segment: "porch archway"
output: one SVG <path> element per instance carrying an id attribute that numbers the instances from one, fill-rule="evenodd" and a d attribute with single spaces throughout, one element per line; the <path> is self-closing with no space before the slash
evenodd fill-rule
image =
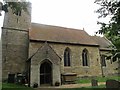
<path id="1" fill-rule="evenodd" d="M 40 65 L 40 85 L 52 85 L 52 63 L 48 60 L 43 60 L 45 61 L 41 63 L 43 64 Z"/>

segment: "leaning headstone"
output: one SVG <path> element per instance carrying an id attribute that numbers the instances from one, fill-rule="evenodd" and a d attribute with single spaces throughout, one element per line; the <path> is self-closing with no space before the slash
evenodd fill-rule
<path id="1" fill-rule="evenodd" d="M 92 79 L 91 82 L 92 86 L 98 86 L 98 80 Z"/>
<path id="2" fill-rule="evenodd" d="M 107 80 L 106 83 L 106 88 L 120 88 L 120 82 L 119 81 L 110 79 L 111 80 Z"/>

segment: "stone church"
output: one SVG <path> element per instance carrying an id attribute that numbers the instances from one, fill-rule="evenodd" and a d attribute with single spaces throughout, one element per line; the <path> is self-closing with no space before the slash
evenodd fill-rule
<path id="1" fill-rule="evenodd" d="M 110 50 L 114 49 L 109 46 L 113 46 L 111 42 L 104 37 L 92 36 L 88 35 L 84 30 L 79 30 L 75 29 L 56 26 L 39 24 L 35 23 L 31 23 L 31 14 L 30 16 L 31 10 L 30 12 L 31 7 L 29 5 L 28 8 L 29 13 L 23 11 L 22 10 L 21 15 L 16 15 L 12 13 L 12 10 L 9 6 L 8 10 L 9 11 L 5 13 L 4 22 L 2 29 L 2 77 L 3 81 L 4 81 L 10 77 L 14 79 L 17 75 L 18 74 L 20 74 L 25 75 L 30 86 L 33 86 L 34 82 L 38 84 L 38 86 L 47 85 L 53 85 L 53 86 L 58 82 L 60 85 L 66 82 L 70 82 L 74 80 L 75 78 L 80 77 L 85 77 L 104 76 L 116 74 L 117 74 L 117 61 L 113 62 L 111 59 L 107 59 L 106 56 L 112 55 Z"/>

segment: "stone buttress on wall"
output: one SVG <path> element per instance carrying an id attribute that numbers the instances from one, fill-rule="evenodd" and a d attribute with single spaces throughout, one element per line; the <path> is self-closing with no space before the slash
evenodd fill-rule
<path id="1" fill-rule="evenodd" d="M 8 74 L 24 73 L 25 71 L 25 63 L 28 57 L 29 40 L 29 30 L 31 22 L 31 3 L 27 2 L 29 3 L 27 7 L 27 11 L 29 12 L 26 12 L 22 10 L 21 15 L 19 16 L 15 15 L 10 7 L 8 7 L 8 12 L 5 13 L 4 21 L 2 29 L 2 53 L 3 51 L 2 56 L 2 67 L 3 71 L 2 69 L 3 80 L 7 78 Z"/>

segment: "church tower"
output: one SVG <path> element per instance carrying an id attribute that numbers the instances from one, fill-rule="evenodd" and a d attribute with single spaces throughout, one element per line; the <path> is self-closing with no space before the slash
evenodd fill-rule
<path id="1" fill-rule="evenodd" d="M 26 11 L 22 10 L 20 13 L 16 14 L 14 14 L 12 9 L 10 8 L 12 7 L 8 7 L 8 12 L 5 13 L 3 25 L 2 30 L 2 77 L 4 81 L 9 76 L 7 75 L 12 74 L 16 75 L 18 73 L 24 74 L 26 70 L 25 68 L 26 64 L 26 60 L 28 59 L 29 41 L 29 32 L 31 21 L 31 3 L 27 2 L 25 3 L 29 3 L 27 5 L 27 9 Z M 23 3 L 22 1 L 21 3 Z"/>

